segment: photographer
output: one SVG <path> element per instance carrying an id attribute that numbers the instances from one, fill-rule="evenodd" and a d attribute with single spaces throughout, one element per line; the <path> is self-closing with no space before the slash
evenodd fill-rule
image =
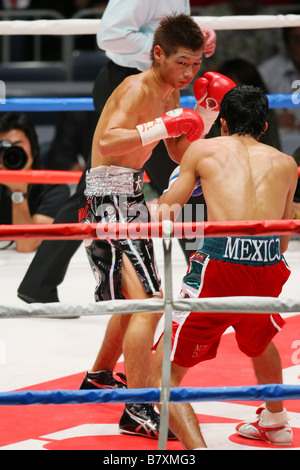
<path id="1" fill-rule="evenodd" d="M 0 184 L 0 224 L 14 224 L 18 225 L 29 224 L 47 224 L 52 223 L 59 209 L 69 197 L 69 189 L 67 185 L 57 185 L 31 184 L 18 182 Z M 7 112 L 0 117 L 0 170 L 15 169 L 13 170 L 24 171 L 39 168 L 39 147 L 37 135 L 33 124 L 29 117 L 22 113 Z M 20 252 L 32 252 L 38 247 L 41 241 L 32 239 L 24 239 L 20 240 L 16 240 L 16 249 Z"/>

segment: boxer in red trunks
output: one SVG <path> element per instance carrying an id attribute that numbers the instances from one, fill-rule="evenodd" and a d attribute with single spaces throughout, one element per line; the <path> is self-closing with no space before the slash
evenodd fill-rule
<path id="1" fill-rule="evenodd" d="M 204 298 L 234 296 L 261 296 L 278 297 L 284 284 L 290 275 L 290 271 L 280 251 L 280 237 L 242 237 L 206 238 L 202 247 L 190 259 L 190 263 L 187 274 L 184 278 L 180 298 Z M 232 314 L 218 313 L 213 314 L 182 312 L 173 312 L 173 346 L 171 358 L 175 363 L 187 367 L 191 367 L 202 361 L 214 358 L 216 354 L 223 333 L 230 327 L 234 328 L 238 345 L 242 352 L 251 357 L 259 356 L 266 348 L 270 341 L 283 326 L 285 322 L 279 314 Z"/>
<path id="2" fill-rule="evenodd" d="M 267 220 L 292 219 L 293 198 L 298 180 L 298 168 L 293 158 L 259 142 L 259 137 L 267 128 L 266 120 L 268 109 L 268 99 L 259 88 L 239 86 L 225 94 L 220 107 L 221 137 L 194 142 L 186 151 L 181 162 L 179 174 L 159 200 L 158 218 L 175 220 L 180 210 L 189 198 L 200 179 L 207 206 L 209 221 Z M 289 271 L 282 255 L 288 247 L 289 235 L 278 237 L 239 237 L 207 238 L 197 252 L 191 257 L 188 271 L 183 280 L 182 297 L 263 296 L 278 296 L 289 275 Z M 251 357 L 258 383 L 282 383 L 281 360 L 272 339 L 285 323 L 279 314 L 222 314 L 187 312 L 173 312 L 173 338 L 171 364 L 171 387 L 178 386 L 188 369 L 201 361 L 213 358 L 216 354 L 221 336 L 230 325 L 235 329 L 237 342 L 241 350 Z M 286 411 L 281 401 L 269 401 L 259 411 L 258 422 L 238 424 L 237 431 L 243 436 L 254 439 L 262 439 L 273 444 L 288 445 L 292 443 L 292 431 L 288 423 Z M 197 418 L 190 404 L 169 403 L 169 426 L 186 449 L 207 448 L 200 430 Z M 159 387 L 161 380 L 161 360 L 163 349 L 163 335 L 156 348 L 147 383 L 148 387 Z"/>

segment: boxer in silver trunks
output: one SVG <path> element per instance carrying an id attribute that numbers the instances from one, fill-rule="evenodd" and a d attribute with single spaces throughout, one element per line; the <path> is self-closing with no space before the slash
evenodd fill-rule
<path id="1" fill-rule="evenodd" d="M 205 119 L 197 112 L 191 109 L 182 109 L 180 105 L 180 90 L 191 84 L 199 71 L 206 44 L 204 35 L 196 22 L 188 15 L 172 15 L 163 18 L 155 32 L 151 50 L 151 67 L 144 72 L 127 77 L 114 91 L 107 101 L 98 121 L 93 138 L 91 166 L 93 170 L 103 167 L 121 167 L 128 174 L 138 176 L 158 143 L 163 139 L 171 159 L 179 164 L 184 153 L 192 141 L 202 138 L 205 129 L 209 129 L 213 122 L 209 119 L 209 125 L 205 126 Z M 127 314 L 113 314 L 108 323 L 104 339 L 92 368 L 87 372 L 81 388 L 119 387 L 120 383 L 115 380 L 108 384 L 107 379 L 113 371 L 120 356 L 124 355 L 127 383 L 128 388 L 144 388 L 151 360 L 155 331 L 163 312 L 146 312 Z M 126 249 L 130 246 L 130 250 L 126 252 L 117 250 L 119 255 L 117 270 L 119 274 L 119 262 L 122 268 L 121 279 L 116 272 L 117 291 L 127 299 L 146 299 L 163 294 L 159 290 L 159 283 L 154 271 L 151 240 L 147 242 L 111 242 L 109 247 Z M 119 422 L 119 430 L 124 433 L 154 438 L 158 438 L 159 424 L 159 416 L 152 404 L 127 404 Z M 108 182 L 109 195 L 106 188 L 103 193 L 97 193 L 97 184 L 87 200 L 91 200 L 92 210 L 88 210 L 90 216 L 97 206 L 102 214 L 103 205 L 97 205 L 105 194 L 105 203 L 120 197 L 120 188 L 111 189 L 112 182 L 120 182 L 119 177 Z M 137 248 L 147 254 L 147 262 L 136 262 L 132 252 Z M 95 265 L 98 241 L 88 249 L 95 267 L 100 262 L 98 257 Z M 109 260 L 105 260 L 106 282 L 109 275 Z M 146 269 L 141 282 L 139 272 L 144 263 Z M 125 219 L 129 220 L 128 198 L 125 207 Z M 135 194 L 133 201 L 135 205 L 142 197 Z M 98 292 L 99 298 L 108 292 L 105 287 L 102 292 Z M 82 207 L 81 216 L 85 216 L 86 208 Z M 114 260 L 109 250 L 107 250 L 108 258 Z M 149 278 L 154 285 L 154 289 L 150 288 Z M 220 86 L 215 87 L 218 91 L 217 98 L 219 98 Z M 118 216 L 124 216 L 123 211 L 117 212 Z M 110 208 L 120 207 L 119 203 Z M 206 94 L 204 90 L 202 94 L 199 99 Z M 140 207 L 145 207 L 142 201 Z"/>
<path id="2" fill-rule="evenodd" d="M 115 166 L 99 166 L 90 170 L 87 174 L 86 179 L 85 201 L 79 213 L 86 223 L 113 223 L 150 222 L 150 215 L 142 192 L 143 184 L 143 170 L 139 171 Z M 97 239 L 85 241 L 85 246 L 90 265 L 96 280 L 95 301 L 118 299 L 125 299 L 122 290 L 122 261 L 123 253 L 127 256 L 138 276 L 147 295 L 151 296 L 160 295 L 160 279 L 157 272 L 153 249 L 153 243 L 151 239 Z"/>

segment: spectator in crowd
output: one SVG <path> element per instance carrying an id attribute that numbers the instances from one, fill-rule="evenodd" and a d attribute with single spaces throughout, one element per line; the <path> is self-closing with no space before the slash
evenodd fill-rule
<path id="1" fill-rule="evenodd" d="M 108 0 L 69 0 L 65 1 L 57 0 L 51 0 L 51 3 L 47 0 L 31 0 L 28 10 L 36 10 L 55 11 L 67 19 L 71 18 L 79 12 L 84 10 L 91 11 L 90 17 L 94 18 L 101 17 L 101 12 L 107 7 Z M 41 36 L 41 45 L 42 59 L 50 61 L 62 60 L 62 44 L 63 46 L 62 36 Z M 94 35 L 75 35 L 73 39 L 76 50 L 96 50 L 97 46 Z"/>
<path id="2" fill-rule="evenodd" d="M 107 6 L 108 0 L 70 0 L 62 2 L 61 0 L 51 0 L 51 2 L 44 0 L 31 0 L 30 5 L 30 9 L 48 9 L 55 10 L 61 13 L 66 19 L 71 17 L 80 10 L 85 9 L 96 8 L 96 9 L 100 8 L 104 8 Z"/>
<path id="3" fill-rule="evenodd" d="M 238 85 L 250 85 L 261 88 L 265 94 L 268 94 L 268 90 L 256 66 L 248 60 L 239 58 L 235 58 L 224 62 L 217 71 L 229 77 Z M 273 109 L 269 109 L 268 114 L 268 127 L 267 129 L 260 138 L 260 142 L 274 147 L 281 151 L 281 146 L 278 128 L 277 116 Z M 209 137 L 214 137 L 220 134 L 220 121 L 219 118 L 217 122 L 213 127 Z"/>
<path id="4" fill-rule="evenodd" d="M 52 223 L 59 209 L 69 197 L 69 189 L 67 185 L 62 185 L 30 184 L 23 182 L 15 182 L 5 183 L 0 184 L 0 224 L 12 224 L 17 225 L 22 224 L 48 224 Z M 37 135 L 33 124 L 29 117 L 25 114 L 8 112 L 1 116 L 0 121 L 0 170 L 13 169 L 24 171 L 39 168 L 39 147 Z M 16 249 L 20 252 L 32 252 L 39 246 L 40 240 L 29 239 L 25 238 L 20 240 L 16 240 Z"/>
<path id="5" fill-rule="evenodd" d="M 30 8 L 31 1 L 32 0 L 2 0 L 2 9 L 7 10 L 12 10 L 27 9 L 29 6 Z"/>
<path id="6" fill-rule="evenodd" d="M 257 66 L 262 62 L 276 53 L 283 48 L 280 31 L 280 29 L 274 28 L 265 28 L 267 29 L 236 30 L 238 29 L 216 30 L 218 46 L 214 55 L 209 62 L 209 67 L 216 69 L 220 68 L 221 63 L 227 60 L 238 57 L 249 60 Z M 201 9 L 202 16 L 216 16 L 220 17 L 242 15 L 267 15 L 276 14 L 276 11 L 270 6 L 266 7 L 258 0 L 231 0 L 233 1 L 224 2 Z"/>
<path id="7" fill-rule="evenodd" d="M 98 117 L 96 113 L 92 111 L 69 111 L 61 113 L 57 124 L 54 138 L 50 145 L 49 149 L 46 153 L 44 159 L 44 166 L 49 169 L 56 170 L 62 170 L 83 171 L 90 157 L 91 144 Z"/>
<path id="8" fill-rule="evenodd" d="M 73 7 L 78 10 L 86 8 L 104 8 L 107 6 L 108 0 L 106 1 L 102 0 L 73 0 Z"/>
<path id="9" fill-rule="evenodd" d="M 259 66 L 259 71 L 265 83 L 267 84 L 269 92 L 273 94 L 293 94 L 295 100 L 299 105 L 300 63 L 300 27 L 283 28 L 282 33 L 285 46 L 284 50 L 265 61 Z M 300 107 L 292 107 L 288 109 L 277 109 L 278 121 L 283 150 L 291 156 L 299 146 L 300 132 Z"/>

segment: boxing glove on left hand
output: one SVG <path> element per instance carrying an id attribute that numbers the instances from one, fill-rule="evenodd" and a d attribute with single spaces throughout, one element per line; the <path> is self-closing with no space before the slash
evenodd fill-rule
<path id="1" fill-rule="evenodd" d="M 237 85 L 228 77 L 216 72 L 206 72 L 203 76 L 196 80 L 193 88 L 195 97 L 197 102 L 194 109 L 202 118 L 204 122 L 204 135 L 207 135 L 218 116 L 221 102 L 225 94 Z"/>
<path id="2" fill-rule="evenodd" d="M 204 124 L 200 115 L 191 109 L 183 108 L 180 108 L 169 111 L 153 121 L 136 126 L 141 138 L 143 146 L 147 145 L 165 138 L 176 137 L 186 133 L 187 141 L 192 142 L 198 139 L 202 136 L 204 129 Z"/>

